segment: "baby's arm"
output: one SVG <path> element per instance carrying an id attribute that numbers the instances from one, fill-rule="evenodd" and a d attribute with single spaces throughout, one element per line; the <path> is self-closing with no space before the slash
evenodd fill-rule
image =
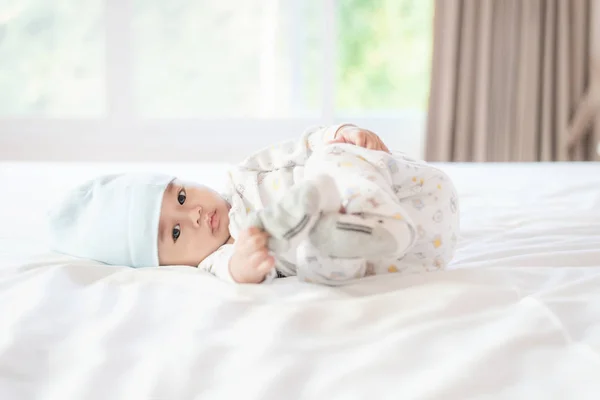
<path id="1" fill-rule="evenodd" d="M 274 259 L 268 255 L 266 248 L 266 234 L 258 230 L 251 229 L 241 232 L 240 237 L 235 244 L 227 244 L 222 246 L 199 264 L 198 268 L 214 275 L 224 280 L 235 283 L 264 283 L 269 282 L 276 278 L 277 274 L 274 265 Z"/>
<path id="2" fill-rule="evenodd" d="M 313 150 L 322 147 L 326 144 L 334 139 L 339 128 L 345 125 L 334 125 L 330 126 L 312 128 L 305 131 L 301 136 L 299 140 L 290 140 L 267 147 L 255 153 L 243 161 L 238 167 L 245 170 L 267 172 L 274 171 L 280 169 L 304 165 Z"/>
<path id="3" fill-rule="evenodd" d="M 320 149 L 330 143 L 346 143 L 374 150 L 389 151 L 378 135 L 370 131 L 351 124 L 340 124 L 336 125 L 314 127 L 307 130 L 303 133 L 299 140 L 291 140 L 270 146 L 257 152 L 243 161 L 239 167 L 245 170 L 267 172 L 297 166 L 303 166 L 314 150 Z"/>

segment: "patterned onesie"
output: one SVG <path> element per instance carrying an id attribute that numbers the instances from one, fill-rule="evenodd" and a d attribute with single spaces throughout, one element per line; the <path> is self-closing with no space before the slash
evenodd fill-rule
<path id="1" fill-rule="evenodd" d="M 459 224 L 458 200 L 453 184 L 444 172 L 430 165 L 397 152 L 390 154 L 346 144 L 324 145 L 325 139 L 337 131 L 338 126 L 308 130 L 298 142 L 287 142 L 261 151 L 230 171 L 229 191 L 224 196 L 232 206 L 230 213 L 230 231 L 235 240 L 240 230 L 248 227 L 248 218 L 255 211 L 276 203 L 294 186 L 325 174 L 332 178 L 348 214 L 358 215 L 368 223 L 381 224 L 398 238 L 401 247 L 399 252 L 381 257 L 357 258 L 337 258 L 321 253 L 307 239 L 287 252 L 276 255 L 276 269 L 271 272 L 265 281 L 269 283 L 274 277 L 297 275 L 300 280 L 331 285 L 343 284 L 365 276 L 388 273 L 411 273 L 441 269 L 449 263 L 456 247 Z M 228 264 L 234 245 L 224 245 L 202 262 L 199 267 L 227 280 L 232 280 L 228 271 Z"/>

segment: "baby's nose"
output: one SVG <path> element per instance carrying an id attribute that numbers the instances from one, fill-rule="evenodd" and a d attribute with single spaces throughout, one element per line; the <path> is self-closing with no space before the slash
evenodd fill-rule
<path id="1" fill-rule="evenodd" d="M 193 226 L 197 227 L 201 225 L 201 223 L 202 207 L 198 206 L 199 207 L 193 207 L 189 212 L 189 218 L 193 225 Z"/>

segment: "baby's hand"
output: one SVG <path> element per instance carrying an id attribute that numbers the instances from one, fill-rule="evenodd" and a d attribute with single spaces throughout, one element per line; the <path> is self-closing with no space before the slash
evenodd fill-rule
<path id="1" fill-rule="evenodd" d="M 389 149 L 387 147 L 383 142 L 380 137 L 373 132 L 350 124 L 347 124 L 340 127 L 336 133 L 333 140 L 328 141 L 328 143 L 349 143 L 361 147 L 374 150 L 382 151 L 390 153 Z"/>
<path id="2" fill-rule="evenodd" d="M 261 283 L 269 272 L 275 265 L 275 260 L 268 253 L 267 246 L 268 234 L 255 227 L 253 227 L 241 232 L 240 237 L 236 240 L 233 254 L 229 264 L 230 273 L 233 279 L 239 283 Z"/>

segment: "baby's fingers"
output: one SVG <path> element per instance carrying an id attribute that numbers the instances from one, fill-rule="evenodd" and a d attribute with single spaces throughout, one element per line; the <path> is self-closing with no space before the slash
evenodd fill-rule
<path id="1" fill-rule="evenodd" d="M 275 259 L 271 256 L 267 256 L 267 258 L 261 262 L 257 268 L 258 273 L 267 273 L 273 268 L 275 264 Z"/>
<path id="2" fill-rule="evenodd" d="M 239 242 L 243 242 L 247 241 L 252 237 L 262 232 L 261 231 L 260 229 L 256 227 L 250 227 L 250 228 L 242 230 L 239 237 L 237 241 Z"/>
<path id="3" fill-rule="evenodd" d="M 257 268 L 265 261 L 270 257 L 267 251 L 266 250 L 262 250 L 262 251 L 253 252 L 250 256 L 248 260 L 249 264 L 251 268 Z"/>
<path id="4" fill-rule="evenodd" d="M 265 249 L 267 245 L 268 238 L 268 234 L 264 233 L 265 232 L 261 232 L 256 234 L 249 238 L 247 244 L 249 252 L 250 251 L 257 251 Z"/>
<path id="5" fill-rule="evenodd" d="M 388 147 L 380 140 L 381 150 L 391 154 L 391 153 Z"/>
<path id="6" fill-rule="evenodd" d="M 360 146 L 358 147 L 368 148 L 369 144 L 369 139 L 367 134 L 363 129 L 356 134 L 355 141 L 355 145 Z"/>
<path id="7" fill-rule="evenodd" d="M 381 150 L 381 149 L 378 142 L 375 140 L 371 138 L 369 138 L 369 139 L 367 142 L 365 147 L 371 150 Z"/>
<path id="8" fill-rule="evenodd" d="M 248 254 L 266 247 L 268 238 L 268 234 L 256 228 L 250 228 L 251 230 L 246 231 L 245 235 L 240 235 L 240 238 L 237 243 L 241 251 L 242 251 Z"/>

